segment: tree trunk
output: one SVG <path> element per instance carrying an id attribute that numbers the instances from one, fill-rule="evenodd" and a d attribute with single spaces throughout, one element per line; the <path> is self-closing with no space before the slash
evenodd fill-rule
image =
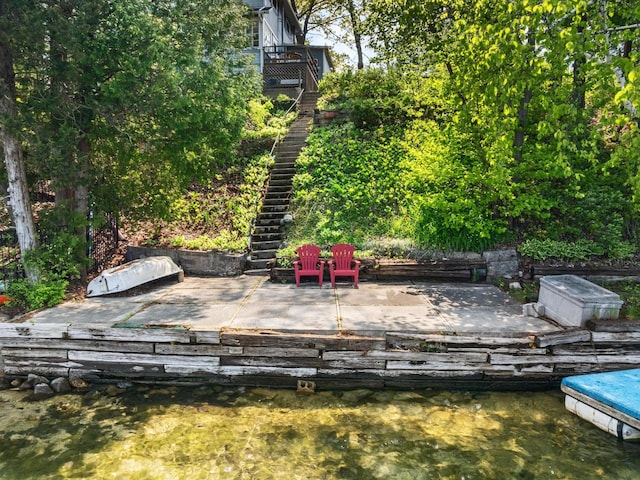
<path id="1" fill-rule="evenodd" d="M 364 69 L 363 51 L 362 44 L 362 38 L 360 20 L 358 17 L 358 12 L 356 11 L 356 7 L 353 0 L 348 2 L 346 7 L 349 14 L 354 36 L 354 40 L 357 54 L 357 66 L 358 70 Z"/>
<path id="2" fill-rule="evenodd" d="M 533 96 L 533 92 L 530 86 L 527 85 L 520 100 L 517 113 L 517 126 L 514 135 L 514 140 L 513 144 L 514 152 L 514 159 L 517 165 L 522 162 L 522 150 L 524 145 L 526 134 L 526 129 L 528 121 L 529 105 Z M 531 49 L 532 55 L 535 48 L 535 36 L 533 32 L 530 32 L 527 37 L 527 44 Z M 522 73 L 526 76 L 526 71 Z"/>
<path id="3" fill-rule="evenodd" d="M 36 231 L 31 208 L 21 145 L 17 137 L 10 131 L 11 123 L 17 122 L 17 115 L 15 103 L 16 94 L 15 85 L 15 74 L 13 66 L 13 58 L 11 46 L 5 33 L 0 32 L 0 116 L 3 120 L 0 124 L 0 139 L 4 154 L 4 160 L 8 178 L 9 207 L 12 213 L 22 257 L 37 247 Z M 35 283 L 39 278 L 37 268 L 24 264 L 28 280 Z M 4 1 L 0 0 L 0 18 L 7 16 Z"/>

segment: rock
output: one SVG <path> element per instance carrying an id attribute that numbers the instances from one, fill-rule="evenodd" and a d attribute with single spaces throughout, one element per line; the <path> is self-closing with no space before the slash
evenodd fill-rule
<path id="1" fill-rule="evenodd" d="M 89 385 L 85 380 L 80 377 L 76 376 L 71 376 L 70 375 L 69 380 L 70 385 L 74 388 L 85 388 Z"/>
<path id="2" fill-rule="evenodd" d="M 45 377 L 39 375 L 33 374 L 29 374 L 27 378 L 27 382 L 32 382 L 30 383 L 34 386 L 41 384 L 45 384 L 47 385 L 49 384 L 49 380 Z"/>
<path id="3" fill-rule="evenodd" d="M 19 384 L 18 389 L 22 391 L 26 390 L 30 390 L 33 389 L 34 385 L 31 381 L 27 380 L 26 380 Z"/>
<path id="4" fill-rule="evenodd" d="M 63 377 L 58 377 L 51 381 L 50 387 L 57 393 L 65 393 L 71 391 L 71 385 L 68 379 Z"/>
<path id="5" fill-rule="evenodd" d="M 52 397 L 55 393 L 53 389 L 48 384 L 40 383 L 35 386 L 33 393 L 30 397 L 31 400 L 40 400 Z"/>
<path id="6" fill-rule="evenodd" d="M 105 392 L 109 396 L 116 396 L 120 394 L 125 390 L 120 388 L 119 388 L 115 385 L 108 385 Z"/>

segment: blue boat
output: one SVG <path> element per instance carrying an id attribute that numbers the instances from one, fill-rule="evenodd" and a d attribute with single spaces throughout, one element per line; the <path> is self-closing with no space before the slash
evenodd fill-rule
<path id="1" fill-rule="evenodd" d="M 563 379 L 561 386 L 562 391 L 566 394 L 565 405 L 568 410 L 591 423 L 623 440 L 640 440 L 640 369 L 627 370 L 574 376 Z"/>

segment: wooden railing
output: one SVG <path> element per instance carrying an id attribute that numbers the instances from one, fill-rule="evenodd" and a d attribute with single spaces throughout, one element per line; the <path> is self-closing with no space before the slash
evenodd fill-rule
<path id="1" fill-rule="evenodd" d="M 312 92 L 318 91 L 318 80 L 319 72 L 315 60 L 310 54 L 309 50 L 303 46 L 280 46 L 276 47 L 265 48 L 264 53 L 263 80 L 264 79 L 265 88 L 297 88 Z"/>

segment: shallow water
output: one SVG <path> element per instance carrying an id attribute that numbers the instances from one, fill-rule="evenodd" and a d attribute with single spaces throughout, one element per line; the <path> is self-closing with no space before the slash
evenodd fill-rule
<path id="1" fill-rule="evenodd" d="M 640 479 L 640 444 L 623 442 L 565 411 L 562 393 L 462 393 L 424 390 L 409 392 L 375 391 L 323 392 L 306 396 L 289 390 L 198 388 L 135 388 L 119 392 L 59 396 L 42 402 L 25 402 L 23 392 L 0 391 L 0 478 L 5 479 L 218 479 L 552 479 Z"/>

